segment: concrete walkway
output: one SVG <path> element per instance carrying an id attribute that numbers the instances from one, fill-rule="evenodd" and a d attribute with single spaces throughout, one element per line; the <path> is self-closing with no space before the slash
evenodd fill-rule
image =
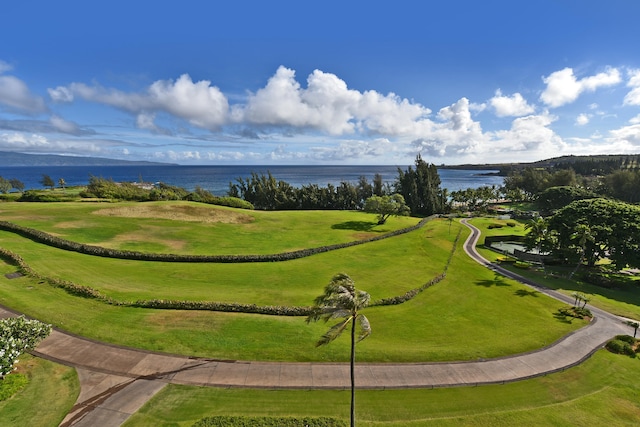
<path id="1" fill-rule="evenodd" d="M 155 353 L 101 343 L 54 329 L 51 335 L 36 348 L 35 355 L 77 368 L 81 384 L 81 393 L 76 404 L 61 426 L 119 426 L 151 397 L 169 383 L 218 387 L 236 387 L 278 389 L 346 389 L 350 387 L 349 364 L 325 363 L 289 363 L 242 361 L 224 361 Z M 503 383 L 525 379 L 563 370 L 581 363 L 616 334 L 628 334 L 630 329 L 622 319 L 600 310 L 591 308 L 596 318 L 589 325 L 538 351 L 496 359 L 467 362 L 392 364 L 373 364 L 357 363 L 356 368 L 356 381 L 358 389 L 391 389 L 424 388 Z M 488 262 L 475 251 L 475 244 L 480 234 L 478 230 L 463 221 L 472 231 L 464 246 L 467 253 L 477 261 L 500 273 L 533 286 L 537 290 L 572 305 L 573 299 L 541 287 Z M 0 309 L 0 317 L 17 315 L 5 309 Z"/>

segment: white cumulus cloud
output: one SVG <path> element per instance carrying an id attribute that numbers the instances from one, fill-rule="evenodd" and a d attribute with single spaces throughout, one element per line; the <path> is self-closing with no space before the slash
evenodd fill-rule
<path id="1" fill-rule="evenodd" d="M 497 89 L 495 96 L 489 101 L 491 105 L 495 110 L 497 117 L 514 116 L 524 116 L 532 113 L 536 110 L 531 104 L 530 106 L 520 93 L 516 93 L 511 96 L 506 96 L 502 95 L 501 91 Z"/>
<path id="2" fill-rule="evenodd" d="M 582 126 L 588 124 L 590 120 L 590 115 L 584 113 L 577 115 L 576 122 L 575 120 L 576 125 Z"/>
<path id="3" fill-rule="evenodd" d="M 548 77 L 543 77 L 543 81 L 547 86 L 540 96 L 541 101 L 551 107 L 558 107 L 573 102 L 585 91 L 594 91 L 601 87 L 611 86 L 621 82 L 621 78 L 619 70 L 615 68 L 609 68 L 604 72 L 578 80 L 576 77 L 572 68 L 566 68 L 552 73 Z"/>
<path id="4" fill-rule="evenodd" d="M 326 132 L 332 135 L 340 135 L 358 132 L 392 135 L 414 133 L 425 125 L 425 119 L 430 113 L 429 109 L 392 94 L 384 95 L 374 91 L 359 92 L 348 88 L 345 82 L 333 74 L 316 70 L 307 78 L 307 87 L 303 88 L 295 79 L 295 71 L 281 66 L 269 80 L 265 87 L 250 95 L 245 105 L 234 106 L 233 115 L 234 121 L 250 124 L 302 128 L 309 128 Z"/>
<path id="5" fill-rule="evenodd" d="M 159 80 L 150 85 L 146 92 L 140 93 L 129 93 L 114 89 L 109 89 L 98 86 L 90 86 L 83 83 L 73 83 L 66 87 L 59 87 L 49 90 L 50 97 L 57 101 L 72 101 L 76 96 L 89 101 L 105 104 L 125 110 L 137 115 L 144 113 L 148 119 L 153 112 L 162 111 L 183 119 L 195 126 L 211 130 L 217 129 L 226 122 L 229 108 L 228 101 L 219 89 L 206 80 L 193 82 L 188 74 L 184 74 L 175 81 Z M 149 128 L 150 124 L 146 121 L 142 122 Z"/>
<path id="6" fill-rule="evenodd" d="M 624 105 L 640 105 L 640 69 L 636 69 L 629 72 L 630 77 L 627 86 L 632 88 L 630 92 L 626 95 L 623 101 Z"/>
<path id="7" fill-rule="evenodd" d="M 0 106 L 3 105 L 14 111 L 30 113 L 40 113 L 46 111 L 46 107 L 43 99 L 31 93 L 27 85 L 21 80 L 13 76 L 7 75 L 1 75 L 2 72 L 12 69 L 6 63 L 0 62 Z"/>

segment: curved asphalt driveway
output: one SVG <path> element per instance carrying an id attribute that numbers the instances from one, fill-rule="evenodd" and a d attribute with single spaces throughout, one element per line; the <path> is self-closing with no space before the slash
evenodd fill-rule
<path id="1" fill-rule="evenodd" d="M 81 393 L 75 406 L 61 426 L 119 426 L 151 397 L 168 383 L 218 387 L 235 387 L 277 389 L 346 389 L 350 387 L 349 365 L 340 363 L 287 363 L 248 361 L 224 361 L 155 353 L 97 342 L 55 329 L 50 336 L 41 343 L 33 353 L 38 356 L 77 368 L 81 382 Z M 386 389 L 427 388 L 512 382 L 563 370 L 582 362 L 616 334 L 629 333 L 629 327 L 624 325 L 624 320 L 601 310 L 591 308 L 596 318 L 589 325 L 538 351 L 495 359 L 466 362 L 391 364 L 361 363 L 356 365 L 356 380 L 358 389 Z M 476 252 L 475 245 L 481 233 L 463 219 L 464 224 L 472 231 L 464 245 L 465 251 L 478 262 L 499 273 L 534 287 L 537 291 L 571 304 L 574 300 L 556 292 L 542 287 L 487 261 Z M 0 308 L 0 318 L 17 314 Z"/>

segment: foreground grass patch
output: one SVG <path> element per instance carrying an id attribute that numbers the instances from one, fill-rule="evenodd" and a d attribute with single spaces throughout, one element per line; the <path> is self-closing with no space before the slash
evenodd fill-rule
<path id="1" fill-rule="evenodd" d="M 75 369 L 24 354 L 21 358 L 17 371 L 28 378 L 28 383 L 17 393 L 7 400 L 0 402 L 0 425 L 16 427 L 47 427 L 59 425 L 73 405 L 79 393 L 79 384 Z"/>
<path id="2" fill-rule="evenodd" d="M 637 360 L 600 351 L 583 364 L 563 372 L 529 380 L 501 385 L 439 389 L 388 390 L 384 391 L 357 390 L 357 410 L 358 426 L 475 426 L 552 425 L 561 426 L 592 425 L 635 426 L 640 416 L 640 404 L 637 398 L 640 387 L 635 379 L 639 364 Z M 278 391 L 205 388 L 170 385 L 159 393 L 125 424 L 126 427 L 149 426 L 190 426 L 201 418 L 214 415 L 227 415 L 301 417 L 341 416 L 348 421 L 349 409 L 349 391 Z"/>

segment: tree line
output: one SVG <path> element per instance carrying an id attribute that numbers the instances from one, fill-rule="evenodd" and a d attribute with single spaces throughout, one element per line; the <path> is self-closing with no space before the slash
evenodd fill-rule
<path id="1" fill-rule="evenodd" d="M 398 194 L 402 196 L 412 215 L 425 216 L 443 212 L 447 205 L 447 192 L 441 188 L 441 181 L 435 165 L 426 163 L 419 154 L 415 160 L 414 166 L 410 166 L 405 171 L 398 167 L 398 176 L 394 183 L 384 183 L 381 174 L 375 174 L 371 183 L 364 175 L 355 183 L 343 181 L 337 186 L 330 184 L 324 187 L 312 184 L 295 187 L 286 181 L 278 180 L 269 172 L 265 174 L 252 173 L 249 178 L 237 178 L 237 182 L 229 184 L 228 196 L 240 198 L 252 204 L 256 209 L 271 210 L 303 210 L 307 209 L 360 210 L 365 209 L 367 200 L 373 197 L 383 197 Z"/>

